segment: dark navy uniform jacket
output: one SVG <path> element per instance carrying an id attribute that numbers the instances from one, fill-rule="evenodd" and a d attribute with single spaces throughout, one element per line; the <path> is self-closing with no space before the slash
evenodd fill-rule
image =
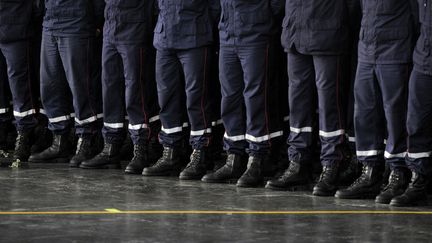
<path id="1" fill-rule="evenodd" d="M 220 4 L 222 11 L 219 26 L 220 44 L 223 46 L 233 46 L 231 45 L 243 46 L 262 45 L 268 43 L 271 35 L 274 31 L 273 25 L 274 17 L 279 15 L 283 10 L 283 0 L 221 0 Z"/>
<path id="2" fill-rule="evenodd" d="M 363 15 L 359 39 L 359 62 L 378 64 L 400 64 L 412 62 L 412 51 L 417 37 L 416 24 L 416 19 L 417 12 L 415 0 L 361 0 Z"/>
<path id="3" fill-rule="evenodd" d="M 219 2 L 216 0 L 158 0 L 159 14 L 158 21 L 154 31 L 154 46 L 158 49 L 188 49 L 200 47 L 208 45 L 213 42 L 212 25 L 212 20 L 217 19 Z"/>
<path id="4" fill-rule="evenodd" d="M 43 28 L 45 33 L 63 37 L 76 36 L 88 37 L 96 35 L 96 29 L 101 28 L 103 24 L 104 0 L 45 0 L 45 14 L 43 24 Z"/>
<path id="5" fill-rule="evenodd" d="M 421 33 L 414 51 L 414 69 L 419 72 L 429 75 L 432 75 L 432 55 L 431 51 L 432 39 L 432 0 L 418 0 L 419 15 L 419 19 L 421 24 Z"/>
<path id="6" fill-rule="evenodd" d="M 285 11 L 285 16 L 283 23 L 282 43 L 286 51 L 291 51 L 294 47 L 299 53 L 307 55 L 337 55 L 349 52 L 350 46 L 349 40 L 350 34 L 350 6 L 353 4 L 349 4 L 350 0 L 286 0 Z"/>
<path id="7" fill-rule="evenodd" d="M 155 8 L 155 0 L 105 0 L 106 4 L 105 11 L 104 40 L 113 43 L 129 44 L 138 43 L 143 43 L 148 42 L 150 36 L 153 32 L 152 23 L 153 15 Z"/>
<path id="8" fill-rule="evenodd" d="M 27 39 L 33 34 L 31 24 L 38 12 L 37 5 L 36 1 L 32 0 L 0 0 L 0 42 L 6 42 L 17 41 Z"/>

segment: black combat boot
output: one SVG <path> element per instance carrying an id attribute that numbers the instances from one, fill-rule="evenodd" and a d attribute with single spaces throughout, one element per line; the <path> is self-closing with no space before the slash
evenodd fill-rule
<path id="1" fill-rule="evenodd" d="M 1 124 L 0 122 L 0 156 L 2 156 L 2 152 L 7 152 L 7 139 L 8 131 L 6 125 L 7 124 Z"/>
<path id="2" fill-rule="evenodd" d="M 343 199 L 371 199 L 376 197 L 380 193 L 380 189 L 382 182 L 383 175 L 384 169 L 384 165 L 373 166 L 363 165 L 362 173 L 359 178 L 352 183 L 348 188 L 336 191 L 335 197 Z"/>
<path id="3" fill-rule="evenodd" d="M 16 140 L 15 145 L 15 149 L 12 158 L 10 159 L 13 159 L 6 162 L 6 163 L 12 167 L 18 168 L 19 167 L 27 167 L 28 165 L 28 160 L 30 156 L 31 152 L 31 141 L 32 131 L 18 131 Z"/>
<path id="4" fill-rule="evenodd" d="M 178 174 L 178 173 L 180 169 L 180 152 L 178 148 L 176 148 L 164 147 L 163 153 L 161 158 L 152 166 L 150 167 L 144 168 L 142 175 L 147 176 L 165 176 Z"/>
<path id="5" fill-rule="evenodd" d="M 345 167 L 341 165 L 339 171 L 340 169 L 340 172 L 338 182 L 341 186 L 342 185 L 348 186 L 352 184 L 356 178 L 358 178 L 361 174 L 362 168 L 362 164 L 357 160 L 357 156 L 356 155 L 352 155 L 349 159 L 349 160 Z"/>
<path id="6" fill-rule="evenodd" d="M 408 185 L 410 180 L 410 173 L 409 169 L 405 168 L 395 168 L 395 169 L 391 171 L 389 179 L 387 184 L 383 189 L 379 195 L 375 198 L 375 202 L 377 203 L 384 204 L 389 204 L 393 198 L 403 194 L 407 188 Z"/>
<path id="7" fill-rule="evenodd" d="M 299 186 L 306 186 L 310 181 L 310 174 L 307 170 L 305 165 L 301 165 L 299 162 L 291 161 L 288 167 L 283 174 L 278 177 L 267 182 L 265 188 L 276 190 L 290 190 L 294 189 Z"/>
<path id="8" fill-rule="evenodd" d="M 225 164 L 220 168 L 214 172 L 211 173 L 204 176 L 202 179 L 203 182 L 214 183 L 228 182 L 231 180 L 238 180 L 244 172 L 246 168 L 246 164 L 244 160 L 244 157 L 240 155 L 232 153 L 229 153 Z"/>
<path id="9" fill-rule="evenodd" d="M 144 168 L 150 166 L 148 159 L 148 146 L 144 144 L 135 144 L 134 146 L 133 157 L 130 162 L 127 166 L 125 170 L 126 175 L 127 174 L 137 174 L 141 175 L 143 171 Z"/>
<path id="10" fill-rule="evenodd" d="M 315 186 L 314 186 L 312 194 L 316 196 L 334 196 L 335 193 L 338 188 L 337 184 L 338 180 L 339 163 L 335 163 L 328 165 L 324 166 L 321 174 L 319 180 Z"/>
<path id="11" fill-rule="evenodd" d="M 69 163 L 70 168 L 71 167 L 78 168 L 83 161 L 89 160 L 95 157 L 99 151 L 98 152 L 97 145 L 94 140 L 96 139 L 92 136 L 82 136 L 84 137 L 79 137 L 75 154 L 71 159 Z"/>
<path id="12" fill-rule="evenodd" d="M 411 181 L 407 189 L 403 194 L 392 199 L 389 206 L 401 207 L 414 206 L 423 206 L 428 205 L 427 198 L 427 192 L 428 176 L 426 175 L 416 173 L 412 171 L 412 176 Z"/>
<path id="13" fill-rule="evenodd" d="M 190 157 L 190 161 L 182 172 L 180 173 L 179 178 L 182 180 L 199 180 L 206 174 L 207 170 L 206 151 L 203 150 L 205 149 L 199 149 L 201 150 L 194 149 Z"/>
<path id="14" fill-rule="evenodd" d="M 53 141 L 53 136 L 52 132 L 48 129 L 46 125 L 42 124 L 40 124 L 35 128 L 34 133 L 35 140 L 34 143 L 31 149 L 31 154 L 36 154 L 41 152 L 50 147 Z"/>
<path id="15" fill-rule="evenodd" d="M 50 147 L 39 153 L 31 155 L 28 162 L 39 163 L 68 163 L 70 159 L 73 154 L 74 149 L 70 140 L 69 134 L 55 134 L 53 140 L 52 144 Z"/>
<path id="16" fill-rule="evenodd" d="M 121 144 L 111 143 L 105 143 L 104 146 L 103 150 L 93 158 L 82 162 L 79 167 L 85 169 L 119 169 L 121 168 L 120 157 L 121 159 L 120 152 L 121 148 Z"/>
<path id="17" fill-rule="evenodd" d="M 257 158 L 259 157 L 250 156 L 248 160 L 247 168 L 243 175 L 241 176 L 237 182 L 237 187 L 256 187 L 262 185 L 264 180 L 262 173 L 263 158 Z"/>

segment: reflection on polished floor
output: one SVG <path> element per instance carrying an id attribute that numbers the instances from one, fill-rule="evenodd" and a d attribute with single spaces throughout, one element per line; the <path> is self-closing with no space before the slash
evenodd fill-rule
<path id="1" fill-rule="evenodd" d="M 309 192 L 279 192 L 269 191 L 262 188 L 254 189 L 237 188 L 231 184 L 207 184 L 199 182 L 183 182 L 173 177 L 148 178 L 140 176 L 125 175 L 119 170 L 100 170 L 94 171 L 66 168 L 66 165 L 32 165 L 30 169 L 14 170 L 0 167 L 0 242 L 428 242 L 432 241 L 432 207 L 398 209 L 385 206 L 375 205 L 372 201 L 358 200 L 339 200 L 332 198 L 319 198 L 311 196 Z"/>

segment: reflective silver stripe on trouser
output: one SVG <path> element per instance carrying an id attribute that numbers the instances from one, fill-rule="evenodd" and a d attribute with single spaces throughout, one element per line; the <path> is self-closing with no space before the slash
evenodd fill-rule
<path id="1" fill-rule="evenodd" d="M 365 151 L 358 151 L 356 152 L 357 156 L 366 157 L 376 156 L 382 154 L 383 154 L 384 151 L 380 150 L 369 150 Z"/>
<path id="2" fill-rule="evenodd" d="M 340 136 L 345 134 L 345 130 L 341 129 L 336 131 L 331 132 L 327 132 L 320 130 L 319 132 L 319 136 L 327 138 L 335 137 Z"/>
<path id="3" fill-rule="evenodd" d="M 387 159 L 397 158 L 401 158 L 402 159 L 406 157 L 407 153 L 405 152 L 397 154 L 390 154 L 389 152 L 385 151 L 384 156 Z"/>
<path id="4" fill-rule="evenodd" d="M 224 135 L 224 139 L 225 138 L 232 141 L 237 142 L 235 141 L 240 141 L 245 140 L 245 135 L 229 136 L 226 132 Z"/>
<path id="5" fill-rule="evenodd" d="M 180 132 L 183 130 L 183 127 L 179 126 L 181 127 L 168 128 L 164 128 L 163 125 L 161 129 L 164 133 L 169 134 L 171 134 L 175 133 Z"/>
<path id="6" fill-rule="evenodd" d="M 69 120 L 71 119 L 71 116 L 69 115 L 64 115 L 66 116 L 62 116 L 51 118 L 48 119 L 50 123 L 56 123 Z"/>
<path id="7" fill-rule="evenodd" d="M 354 137 L 348 137 L 348 141 L 354 143 L 356 142 L 356 138 Z"/>
<path id="8" fill-rule="evenodd" d="M 153 117 L 152 116 L 149 120 L 149 124 L 150 123 L 160 120 L 160 116 L 158 115 Z"/>
<path id="9" fill-rule="evenodd" d="M 312 132 L 312 127 L 304 127 L 300 128 L 290 127 L 290 131 L 296 133 L 301 133 L 310 132 L 308 133 Z"/>
<path id="10" fill-rule="evenodd" d="M 7 108 L 1 108 L 0 110 L 0 114 L 4 114 L 8 112 L 10 110 Z"/>
<path id="11" fill-rule="evenodd" d="M 211 133 L 212 131 L 211 127 L 206 129 L 195 131 L 191 131 L 190 134 L 192 136 L 201 136 L 205 134 L 206 133 Z"/>
<path id="12" fill-rule="evenodd" d="M 148 125 L 146 124 L 134 124 L 136 125 L 129 124 L 128 127 L 129 130 L 137 130 L 144 129 L 148 128 Z"/>
<path id="13" fill-rule="evenodd" d="M 431 157 L 432 153 L 432 152 L 422 152 L 418 153 L 407 153 L 407 156 L 412 159 L 418 159 Z"/>
<path id="14" fill-rule="evenodd" d="M 30 110 L 22 112 L 14 111 L 13 114 L 15 117 L 20 117 L 20 118 L 28 116 L 36 113 L 36 110 L 34 109 L 30 109 Z"/>
<path id="15" fill-rule="evenodd" d="M 277 131 L 279 132 L 275 132 L 268 135 L 266 135 L 259 137 L 255 137 L 251 135 L 247 134 L 246 135 L 246 140 L 259 143 L 262 142 L 264 142 L 270 140 L 271 138 L 278 137 L 283 135 L 283 131 Z"/>
<path id="16" fill-rule="evenodd" d="M 124 123 L 110 123 L 104 122 L 104 126 L 108 128 L 117 129 L 123 128 L 124 127 Z"/>
<path id="17" fill-rule="evenodd" d="M 223 124 L 223 122 L 221 118 L 220 120 L 214 121 L 212 122 L 212 126 L 216 126 L 222 124 Z"/>
<path id="18" fill-rule="evenodd" d="M 77 123 L 79 125 L 83 125 L 94 122 L 95 121 L 99 118 L 99 116 L 103 115 L 102 114 L 98 114 L 98 115 L 93 116 L 89 118 L 83 120 L 79 120 L 79 119 L 75 117 L 75 123 Z"/>

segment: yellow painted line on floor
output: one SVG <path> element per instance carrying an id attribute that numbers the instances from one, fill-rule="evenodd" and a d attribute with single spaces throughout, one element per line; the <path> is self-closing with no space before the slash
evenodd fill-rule
<path id="1" fill-rule="evenodd" d="M 357 210 L 346 211 L 342 210 L 338 211 L 328 211 L 324 210 L 316 211 L 230 211 L 184 210 L 153 210 L 131 211 L 121 211 L 117 209 L 106 209 L 103 211 L 34 211 L 0 211 L 0 215 L 105 215 L 112 214 L 147 215 L 221 215 L 313 215 L 384 215 L 432 215 L 432 211 L 398 211 L 384 210 L 380 211 L 368 210 L 363 210 L 355 211 Z"/>
<path id="2" fill-rule="evenodd" d="M 121 213 L 121 211 L 117 209 L 113 208 L 109 208 L 105 209 L 106 212 L 113 213 Z"/>

